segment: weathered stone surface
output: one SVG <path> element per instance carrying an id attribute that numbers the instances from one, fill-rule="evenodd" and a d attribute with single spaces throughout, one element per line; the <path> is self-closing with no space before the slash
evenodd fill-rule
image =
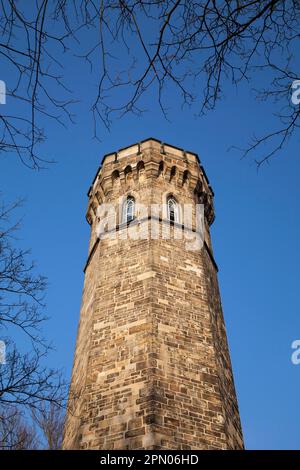
<path id="1" fill-rule="evenodd" d="M 195 155 L 166 145 L 162 147 L 158 141 L 150 139 L 142 143 L 106 157 L 89 193 L 87 219 L 91 225 L 91 237 L 84 286 L 69 401 L 69 411 L 66 422 L 63 445 L 64 449 L 239 449 L 244 447 L 218 286 L 216 267 L 213 258 L 209 227 L 213 220 L 213 193 Z M 119 199 L 131 194 L 139 204 L 161 204 L 169 194 L 174 195 L 179 204 L 203 202 L 205 206 L 205 246 L 199 251 L 186 250 L 186 240 L 173 238 L 181 227 L 170 227 L 162 215 L 159 224 L 161 234 L 155 239 L 97 239 L 97 207 L 104 202 L 112 204 L 119 210 Z M 138 228 L 146 233 L 148 220 L 141 217 Z M 162 238 L 169 228 L 172 234 L 170 239 Z M 125 228 L 121 224 L 118 229 L 119 236 Z M 174 176 L 171 170 L 174 165 L 177 169 Z M 130 164 L 132 172 L 124 171 Z"/>

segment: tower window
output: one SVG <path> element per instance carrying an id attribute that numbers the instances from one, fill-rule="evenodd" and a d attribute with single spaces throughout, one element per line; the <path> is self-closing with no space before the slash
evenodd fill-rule
<path id="1" fill-rule="evenodd" d="M 167 211 L 168 219 L 172 222 L 179 222 L 179 215 L 178 206 L 177 202 L 174 197 L 169 197 L 167 200 Z"/>
<path id="2" fill-rule="evenodd" d="M 135 205 L 135 200 L 132 196 L 128 196 L 125 203 L 124 207 L 123 218 L 123 222 L 129 222 L 133 220 L 134 219 Z"/>

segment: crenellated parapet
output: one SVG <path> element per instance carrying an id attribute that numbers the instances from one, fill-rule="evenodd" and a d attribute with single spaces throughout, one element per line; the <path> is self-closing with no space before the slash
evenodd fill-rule
<path id="1" fill-rule="evenodd" d="M 96 219 L 97 207 L 103 203 L 113 203 L 120 196 L 136 190 L 139 194 L 152 187 L 165 192 L 170 191 L 175 194 L 180 202 L 193 201 L 200 204 L 204 204 L 207 224 L 211 225 L 214 220 L 213 191 L 204 170 L 196 153 L 184 150 L 151 138 L 104 156 L 102 163 L 88 192 L 89 201 L 86 217 L 90 225 Z M 157 200 L 151 199 L 147 193 L 147 202 L 160 202 Z"/>

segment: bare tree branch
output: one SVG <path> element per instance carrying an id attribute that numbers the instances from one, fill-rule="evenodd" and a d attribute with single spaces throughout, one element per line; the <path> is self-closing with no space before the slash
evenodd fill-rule
<path id="1" fill-rule="evenodd" d="M 44 292 L 46 288 L 46 278 L 36 273 L 34 265 L 28 258 L 29 252 L 15 246 L 17 242 L 15 235 L 21 224 L 11 222 L 14 212 L 22 202 L 18 201 L 13 204 L 0 206 L 0 328 L 1 340 L 5 342 L 6 349 L 5 360 L 0 366 L 0 448 L 23 448 L 32 434 L 30 424 L 25 430 L 23 416 L 30 411 L 36 413 L 45 411 L 50 406 L 63 407 L 66 397 L 67 387 L 61 372 L 50 368 L 45 365 L 47 356 L 51 348 L 43 336 L 41 330 L 41 326 L 46 319 L 43 313 L 44 305 Z M 24 443 L 19 442 L 19 436 L 23 437 Z M 12 427 L 16 425 L 15 434 Z"/>
<path id="2" fill-rule="evenodd" d="M 29 425 L 23 417 L 19 410 L 15 409 L 10 410 L 2 412 L 0 415 L 0 450 L 21 450 L 36 449 L 39 441 L 35 431 L 34 427 Z"/>
<path id="3" fill-rule="evenodd" d="M 0 16 L 0 55 L 15 72 L 16 82 L 10 89 L 10 97 L 23 103 L 28 113 L 1 116 L 2 128 L 0 151 L 15 151 L 26 165 L 37 167 L 43 164 L 36 150 L 45 139 L 43 128 L 39 123 L 43 119 L 54 119 L 63 124 L 72 117 L 69 108 L 74 101 L 60 96 L 60 90 L 67 93 L 67 88 L 62 79 L 62 54 L 72 53 L 88 63 L 97 81 L 97 91 L 91 105 L 95 137 L 99 136 L 99 124 L 109 128 L 114 117 L 121 117 L 128 113 L 141 114 L 143 110 L 143 98 L 151 89 L 155 89 L 158 103 L 164 115 L 168 116 L 168 91 L 172 86 L 181 98 L 182 106 L 196 106 L 200 115 L 213 109 L 224 94 L 225 85 L 231 83 L 235 88 L 243 82 L 251 83 L 252 78 L 261 70 L 271 78 L 267 89 L 258 91 L 258 97 L 263 91 L 265 99 L 273 100 L 279 125 L 277 129 L 252 141 L 244 154 L 253 154 L 258 165 L 267 161 L 278 152 L 299 126 L 299 107 L 291 103 L 291 80 L 297 78 L 297 66 L 295 56 L 299 46 L 300 0 L 244 0 L 240 1 L 214 0 L 195 1 L 185 0 L 102 0 L 98 2 L 91 0 L 57 0 L 53 2 L 38 0 L 33 8 L 26 8 L 18 2 L 11 0 L 4 4 Z M 270 141 L 271 149 L 260 157 L 256 153 Z"/>
<path id="4" fill-rule="evenodd" d="M 56 450 L 61 449 L 64 424 L 64 416 L 63 409 L 52 402 L 46 402 L 41 409 L 32 411 L 33 420 L 42 432 L 45 440 L 47 449 L 52 450 Z"/>

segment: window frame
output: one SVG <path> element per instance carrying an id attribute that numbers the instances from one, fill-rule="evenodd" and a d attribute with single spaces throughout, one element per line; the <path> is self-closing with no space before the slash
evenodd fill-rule
<path id="1" fill-rule="evenodd" d="M 179 206 L 177 201 L 175 197 L 171 195 L 167 197 L 167 216 L 168 220 L 172 223 L 180 223 L 179 210 Z M 173 210 L 171 211 L 170 205 L 174 206 L 173 207 Z M 173 218 L 172 219 L 171 214 L 173 214 Z"/>
<path id="2" fill-rule="evenodd" d="M 130 195 L 126 197 L 123 208 L 123 223 L 129 223 L 135 219 L 135 198 L 132 196 Z"/>

